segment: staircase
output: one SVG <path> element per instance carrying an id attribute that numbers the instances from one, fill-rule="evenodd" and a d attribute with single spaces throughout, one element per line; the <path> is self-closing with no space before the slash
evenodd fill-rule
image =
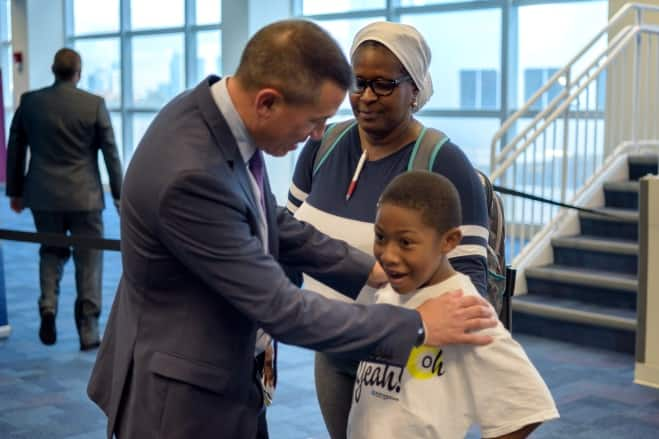
<path id="1" fill-rule="evenodd" d="M 658 155 L 628 157 L 629 181 L 605 183 L 603 188 L 605 196 L 605 212 L 611 213 L 615 218 L 580 212 L 579 219 L 581 235 L 566 237 L 556 237 L 552 239 L 553 263 L 545 266 L 527 268 L 525 272 L 528 294 L 513 298 L 513 331 L 623 352 L 634 353 L 635 345 L 638 247 L 638 206 L 639 178 L 649 173 L 659 174 Z"/>

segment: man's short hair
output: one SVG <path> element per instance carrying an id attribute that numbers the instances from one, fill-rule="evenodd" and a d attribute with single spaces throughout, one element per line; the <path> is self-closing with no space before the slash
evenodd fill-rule
<path id="1" fill-rule="evenodd" d="M 341 88 L 346 90 L 350 87 L 353 75 L 349 62 L 336 42 L 328 33 L 319 26 L 309 21 L 293 19 L 275 22 L 259 30 L 248 42 L 242 54 L 239 66 L 235 75 L 246 89 L 255 90 L 271 87 L 280 91 L 288 102 L 303 103 L 314 102 L 318 96 L 320 86 L 327 80 L 333 81 Z"/>
<path id="2" fill-rule="evenodd" d="M 461 207 L 459 195 L 456 188 L 447 178 L 435 173 L 426 171 L 410 171 L 399 175 L 390 182 L 384 190 L 379 199 L 378 206 L 385 204 L 390 204 L 419 211 L 423 222 L 428 226 L 436 228 L 439 233 L 443 233 L 452 228 L 460 226 L 461 222 Z"/>
<path id="3" fill-rule="evenodd" d="M 52 71 L 55 76 L 58 80 L 63 80 L 67 81 L 72 79 L 75 75 L 81 71 L 81 57 L 77 51 L 67 48 L 62 48 L 56 52 L 53 62 Z"/>

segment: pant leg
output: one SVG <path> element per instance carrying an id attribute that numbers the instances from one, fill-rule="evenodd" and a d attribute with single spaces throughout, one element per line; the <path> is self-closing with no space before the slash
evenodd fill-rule
<path id="1" fill-rule="evenodd" d="M 266 416 L 266 410 L 264 409 L 260 415 L 259 415 L 257 423 L 257 434 L 256 439 L 269 439 L 269 435 L 268 430 Z"/>
<path id="2" fill-rule="evenodd" d="M 63 247 L 56 247 L 45 245 L 41 245 L 39 251 L 40 258 L 39 263 L 40 288 L 41 294 L 38 302 L 40 314 L 47 312 L 57 313 L 59 290 L 61 280 L 64 266 L 70 256 L 70 249 Z M 64 234 L 66 231 L 64 216 L 65 212 L 32 210 L 32 214 L 37 232 L 46 233 L 53 233 Z"/>
<path id="3" fill-rule="evenodd" d="M 331 439 L 345 439 L 347 434 L 347 424 L 352 400 L 353 388 L 358 362 L 352 361 L 340 360 L 317 351 L 315 355 L 314 371 L 315 375 L 315 384 L 318 400 L 323 418 Z"/>
<path id="4" fill-rule="evenodd" d="M 258 417 L 257 424 L 257 432 L 256 439 L 269 439 L 269 435 L 268 431 L 266 415 L 266 408 L 264 407 Z M 255 357 L 254 363 L 255 371 L 262 371 L 264 367 L 265 359 L 265 353 L 261 353 Z M 257 378 L 260 379 L 260 377 Z"/>
<path id="5" fill-rule="evenodd" d="M 75 319 L 80 332 L 80 323 L 91 321 L 96 323 L 101 312 L 102 302 L 102 259 L 103 255 L 101 250 L 81 248 L 77 247 L 72 250 L 75 267 L 75 277 L 77 294 L 75 304 Z M 68 214 L 68 221 L 69 229 L 72 235 L 103 238 L 103 227 L 101 211 L 90 211 L 88 212 L 72 212 Z"/>

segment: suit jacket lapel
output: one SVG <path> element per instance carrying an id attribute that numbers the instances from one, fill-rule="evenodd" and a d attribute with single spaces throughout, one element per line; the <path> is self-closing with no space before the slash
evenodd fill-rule
<path id="1" fill-rule="evenodd" d="M 224 156 L 230 164 L 234 174 L 247 198 L 256 218 L 259 218 L 258 200 L 255 199 L 247 173 L 248 171 L 244 163 L 242 156 L 228 124 L 219 110 L 210 92 L 210 86 L 221 78 L 214 76 L 210 76 L 199 84 L 193 91 L 196 97 L 199 108 L 206 123 L 209 127 L 215 139 L 218 146 L 222 151 Z"/>

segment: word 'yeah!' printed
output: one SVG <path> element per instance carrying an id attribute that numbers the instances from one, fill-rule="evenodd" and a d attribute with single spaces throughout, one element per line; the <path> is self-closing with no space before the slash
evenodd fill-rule
<path id="1" fill-rule="evenodd" d="M 363 391 L 370 389 L 371 395 L 381 399 L 398 401 L 402 383 L 406 379 L 428 380 L 435 376 L 439 377 L 445 374 L 442 352 L 440 349 L 424 345 L 413 349 L 404 368 L 394 366 L 386 364 L 362 361 L 358 367 L 354 390 L 354 402 L 359 403 Z M 408 375 L 404 374 L 407 369 Z"/>

